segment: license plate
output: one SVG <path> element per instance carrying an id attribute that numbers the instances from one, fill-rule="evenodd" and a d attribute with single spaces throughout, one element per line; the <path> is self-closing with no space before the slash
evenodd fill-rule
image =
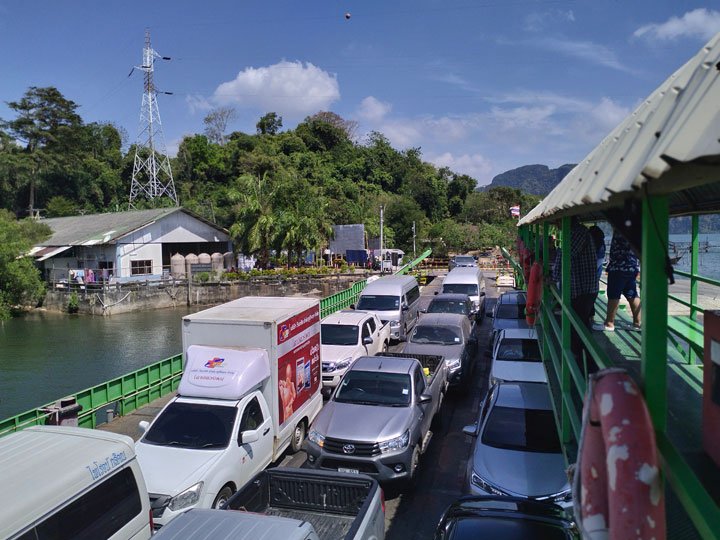
<path id="1" fill-rule="evenodd" d="M 358 469 L 354 469 L 338 467 L 338 472 L 345 473 L 359 474 L 359 470 Z"/>

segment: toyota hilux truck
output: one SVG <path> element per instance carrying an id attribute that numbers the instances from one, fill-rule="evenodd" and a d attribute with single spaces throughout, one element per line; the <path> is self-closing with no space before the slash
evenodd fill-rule
<path id="1" fill-rule="evenodd" d="M 137 459 L 146 477 L 155 527 L 162 527 L 188 508 L 218 508 L 258 473 L 280 458 L 286 449 L 299 450 L 309 426 L 321 409 L 320 369 L 321 365 L 319 303 L 317 299 L 262 297 L 245 297 L 184 317 L 182 322 L 185 366 L 176 397 L 171 400 L 151 423 L 140 422 L 144 435 L 136 444 Z"/>
<path id="2" fill-rule="evenodd" d="M 340 384 L 311 427 L 305 446 L 308 456 L 307 466 L 317 469 L 353 473 L 365 473 L 375 478 L 382 484 L 402 484 L 411 488 L 415 483 L 420 456 L 428 447 L 432 436 L 431 423 L 439 412 L 447 387 L 447 368 L 443 357 L 428 355 L 405 355 L 401 353 L 382 353 L 374 357 L 360 357 L 347 371 Z"/>
<path id="3" fill-rule="evenodd" d="M 390 340 L 390 327 L 388 322 L 382 323 L 375 313 L 359 310 L 343 310 L 332 314 L 321 321 L 322 381 L 323 393 L 328 396 L 337 386 L 350 365 L 361 356 L 372 356 L 380 352 L 387 351 Z"/>
<path id="4" fill-rule="evenodd" d="M 384 499 L 382 490 L 376 481 L 366 475 L 350 475 L 340 473 L 281 467 L 277 467 L 260 473 L 243 488 L 234 494 L 221 509 L 190 509 L 156 534 L 157 540 L 257 540 L 260 536 L 264 540 L 383 540 L 385 531 Z"/>

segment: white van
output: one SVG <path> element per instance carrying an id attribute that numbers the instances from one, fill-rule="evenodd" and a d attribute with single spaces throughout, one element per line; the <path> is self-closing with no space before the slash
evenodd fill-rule
<path id="1" fill-rule="evenodd" d="M 36 426 L 0 438 L 0 476 L 3 488 L 0 492 L 0 538 L 24 540 L 39 540 L 150 539 L 152 532 L 149 498 L 141 471 L 135 456 L 133 439 L 126 436 L 92 429 L 58 426 Z"/>
<path id="2" fill-rule="evenodd" d="M 458 293 L 468 295 L 473 303 L 474 309 L 482 317 L 484 313 L 485 281 L 482 271 L 476 267 L 456 267 L 449 272 L 444 279 L 442 285 L 442 293 Z"/>
<path id="3" fill-rule="evenodd" d="M 420 292 L 417 280 L 411 276 L 394 275 L 380 278 L 366 285 L 359 297 L 356 309 L 375 313 L 383 323 L 390 322 L 391 339 L 404 342 L 409 332 L 418 320 Z"/>

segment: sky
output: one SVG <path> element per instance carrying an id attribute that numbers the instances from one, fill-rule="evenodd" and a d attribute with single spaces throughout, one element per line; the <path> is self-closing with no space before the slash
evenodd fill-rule
<path id="1" fill-rule="evenodd" d="M 205 115 L 217 107 L 231 106 L 237 113 L 228 130 L 255 133 L 257 120 L 268 111 L 283 117 L 283 129 L 291 129 L 308 116 L 325 109 L 358 123 L 357 140 L 362 143 L 371 131 L 381 131 L 396 149 L 420 148 L 424 160 L 473 177 L 483 186 L 497 174 L 523 165 L 544 164 L 553 167 L 581 160 L 650 93 L 697 52 L 720 28 L 720 5 L 674 0 L 344 0 L 189 1 L 170 0 L 107 2 L 90 1 L 0 0 L 0 119 L 15 118 L 5 103 L 20 99 L 29 86 L 54 86 L 80 106 L 78 111 L 85 122 L 111 122 L 125 129 L 130 144 L 138 137 L 143 74 L 130 69 L 141 64 L 146 29 L 150 31 L 154 51 L 172 60 L 156 60 L 154 75 L 156 87 L 173 95 L 160 95 L 158 101 L 167 150 L 173 156 L 184 136 L 203 132 Z"/>

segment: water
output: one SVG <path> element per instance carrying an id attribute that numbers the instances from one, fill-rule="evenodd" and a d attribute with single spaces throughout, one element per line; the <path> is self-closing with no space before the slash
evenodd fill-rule
<path id="1" fill-rule="evenodd" d="M 181 317 L 198 309 L 176 308 L 114 315 L 110 317 L 74 316 L 45 312 L 39 312 L 0 323 L 0 419 L 6 418 L 138 369 L 181 352 Z"/>
<path id="2" fill-rule="evenodd" d="M 711 278 L 720 279 L 720 234 L 698 234 L 700 247 L 698 263 L 700 275 Z M 672 234 L 668 236 L 671 243 L 676 243 L 677 251 L 673 251 L 672 246 L 669 250 L 670 257 L 681 256 L 680 260 L 673 267 L 688 272 L 690 271 L 690 252 L 688 251 L 691 240 L 691 234 Z"/>

